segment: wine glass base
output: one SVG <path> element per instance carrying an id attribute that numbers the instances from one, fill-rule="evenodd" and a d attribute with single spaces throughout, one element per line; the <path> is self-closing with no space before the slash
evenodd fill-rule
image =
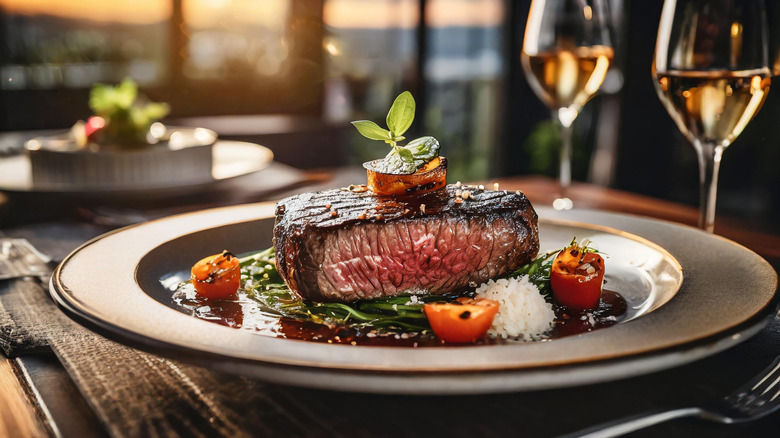
<path id="1" fill-rule="evenodd" d="M 567 198 L 558 198 L 553 201 L 552 205 L 555 210 L 571 210 L 573 207 L 573 202 L 571 199 Z"/>

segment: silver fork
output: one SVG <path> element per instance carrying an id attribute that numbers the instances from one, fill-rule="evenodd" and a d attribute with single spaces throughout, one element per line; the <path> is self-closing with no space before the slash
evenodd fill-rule
<path id="1" fill-rule="evenodd" d="M 728 424 L 740 423 L 755 420 L 766 416 L 780 409 L 780 356 L 775 359 L 773 363 L 751 380 L 724 398 L 711 404 L 699 407 L 686 407 L 672 410 L 651 412 L 619 419 L 566 435 L 560 438 L 605 438 L 618 436 L 663 422 L 682 417 L 695 417 L 705 420 Z"/>
<path id="2" fill-rule="evenodd" d="M 57 264 L 50 258 L 39 251 L 25 239 L 4 237 L 0 236 L 0 280 L 4 280 L 27 277 L 36 277 L 47 283 L 52 270 Z"/>

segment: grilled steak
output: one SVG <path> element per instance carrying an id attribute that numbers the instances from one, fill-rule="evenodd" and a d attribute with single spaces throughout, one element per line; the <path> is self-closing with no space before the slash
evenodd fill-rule
<path id="1" fill-rule="evenodd" d="M 456 197 L 456 186 L 450 185 L 444 189 L 418 196 L 394 197 L 379 197 L 368 191 L 338 190 L 301 194 L 284 199 L 277 204 L 274 244 L 278 271 L 289 287 L 302 298 L 320 301 L 348 301 L 392 296 L 404 293 L 427 293 L 438 294 L 460 291 L 508 273 L 527 263 L 535 257 L 539 248 L 537 215 L 527 198 L 519 192 L 472 190 L 469 198 L 465 200 Z"/>

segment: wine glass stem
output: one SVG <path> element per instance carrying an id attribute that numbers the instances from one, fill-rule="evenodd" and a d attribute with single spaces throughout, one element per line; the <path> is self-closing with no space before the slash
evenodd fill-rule
<path id="1" fill-rule="evenodd" d="M 571 123 L 566 123 L 563 121 L 559 120 L 559 124 L 561 128 L 561 141 L 560 162 L 559 173 L 560 195 L 559 197 L 563 199 L 568 197 L 568 190 L 571 183 L 571 164 L 572 142 L 572 128 Z"/>
<path id="2" fill-rule="evenodd" d="M 723 146 L 710 143 L 701 143 L 696 148 L 698 159 L 700 174 L 700 211 L 698 227 L 711 233 L 714 232 L 714 225 L 716 208 L 717 188 L 717 184 L 719 169 L 724 148 Z"/>

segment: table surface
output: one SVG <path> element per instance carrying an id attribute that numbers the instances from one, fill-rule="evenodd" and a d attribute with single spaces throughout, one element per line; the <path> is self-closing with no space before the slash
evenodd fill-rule
<path id="1" fill-rule="evenodd" d="M 220 373 L 134 351 L 82 329 L 76 339 L 50 338 L 48 347 L 9 358 L 0 353 L 0 436 L 122 436 L 175 435 L 242 436 L 291 435 L 295 436 L 486 435 L 556 436 L 614 418 L 654 409 L 679 407 L 714 400 L 733 389 L 771 362 L 780 351 L 780 324 L 776 318 L 761 333 L 731 349 L 687 365 L 634 378 L 573 388 L 495 395 L 434 397 L 373 395 L 323 391 L 282 386 Z M 275 199 L 292 192 L 342 186 L 360 179 L 363 170 L 355 169 L 294 175 L 290 169 L 275 169 L 289 177 L 282 188 L 228 196 L 218 193 L 170 203 L 153 203 L 140 210 L 127 206 L 97 206 L 81 200 L 8 198 L 0 206 L 0 234 L 24 238 L 56 260 L 90 238 L 127 223 L 203 207 Z M 627 213 L 693 225 L 698 213 L 691 207 L 577 182 L 570 191 L 576 207 Z M 780 413 L 743 425 L 722 426 L 691 419 L 677 420 L 634 434 L 638 436 L 773 436 L 780 426 Z M 780 236 L 752 231 L 750 224 L 718 217 L 716 232 L 757 252 L 776 268 L 780 267 Z M 522 190 L 535 205 L 546 205 L 556 195 L 556 183 L 546 177 L 522 176 L 483 182 L 509 190 Z M 2 283 L 0 299 L 24 289 L 25 299 L 44 293 L 40 283 L 29 279 Z M 69 325 L 70 321 L 52 306 L 49 318 Z M 107 354 L 122 358 L 122 362 L 107 361 Z M 117 381 L 102 381 L 106 375 Z M 47 332 L 36 336 L 55 336 Z"/>

